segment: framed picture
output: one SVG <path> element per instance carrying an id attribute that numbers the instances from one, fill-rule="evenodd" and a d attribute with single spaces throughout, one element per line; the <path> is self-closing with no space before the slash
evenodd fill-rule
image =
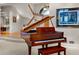
<path id="1" fill-rule="evenodd" d="M 16 19 L 17 20 L 15 15 L 14 17 L 13 15 L 13 23 L 16 23 Z"/>
<path id="2" fill-rule="evenodd" d="M 78 19 L 79 15 L 78 16 L 79 12 L 79 8 L 60 8 L 62 9 L 57 9 L 56 20 L 57 18 L 57 26 L 60 27 L 64 27 L 75 26 L 79 26 L 79 17 Z"/>

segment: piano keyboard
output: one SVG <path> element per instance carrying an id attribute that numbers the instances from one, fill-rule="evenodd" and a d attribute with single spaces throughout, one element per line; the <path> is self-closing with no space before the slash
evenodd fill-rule
<path id="1" fill-rule="evenodd" d="M 54 40 L 49 40 L 39 41 L 33 42 L 36 43 L 42 43 L 47 42 L 58 41 L 65 40 L 63 39 L 52 39 Z"/>

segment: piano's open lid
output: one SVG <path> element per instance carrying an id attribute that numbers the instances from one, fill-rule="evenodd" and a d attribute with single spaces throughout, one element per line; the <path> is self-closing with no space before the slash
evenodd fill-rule
<path id="1" fill-rule="evenodd" d="M 47 21 L 51 20 L 51 18 L 55 17 L 53 16 L 48 16 L 40 20 L 35 23 L 32 24 L 28 26 L 25 26 L 22 30 L 22 32 L 27 32 L 34 28 L 36 28 L 37 25 L 40 25 L 46 22 Z"/>

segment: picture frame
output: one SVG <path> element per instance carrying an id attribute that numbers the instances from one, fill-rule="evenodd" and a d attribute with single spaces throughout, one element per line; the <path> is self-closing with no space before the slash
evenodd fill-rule
<path id="1" fill-rule="evenodd" d="M 57 23 L 57 27 L 79 27 L 79 17 L 78 19 L 79 14 L 78 16 L 79 8 L 59 8 L 61 9 L 57 9 L 56 12 L 56 18 L 57 22 L 55 23 Z"/>
<path id="2" fill-rule="evenodd" d="M 13 16 L 13 23 L 16 23 L 16 16 Z"/>

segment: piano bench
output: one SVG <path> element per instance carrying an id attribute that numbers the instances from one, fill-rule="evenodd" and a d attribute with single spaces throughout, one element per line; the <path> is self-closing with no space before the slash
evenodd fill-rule
<path id="1" fill-rule="evenodd" d="M 53 46 L 55 47 L 50 47 L 38 49 L 38 55 L 42 54 L 43 55 L 49 55 L 54 53 L 58 53 L 59 56 L 60 54 L 60 52 L 64 51 L 64 55 L 66 55 L 66 48 L 65 48 L 61 46 Z"/>

